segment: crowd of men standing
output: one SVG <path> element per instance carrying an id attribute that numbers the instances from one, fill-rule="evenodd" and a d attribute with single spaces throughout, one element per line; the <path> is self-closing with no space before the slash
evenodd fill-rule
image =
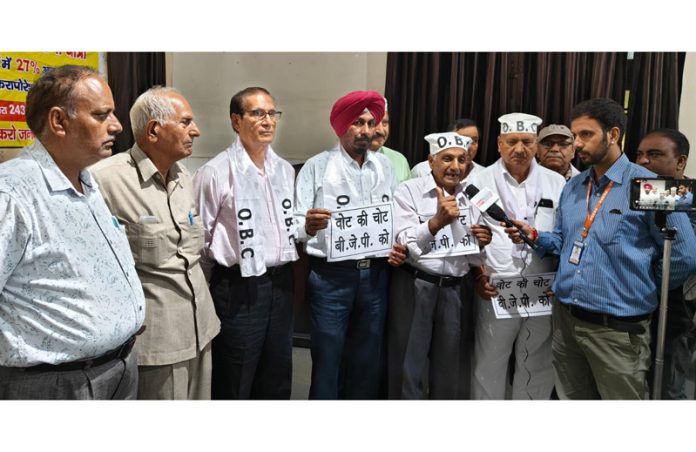
<path id="1" fill-rule="evenodd" d="M 390 136 L 387 101 L 375 91 L 352 91 L 336 101 L 328 117 L 338 143 L 309 159 L 298 173 L 271 148 L 281 114 L 267 89 L 248 87 L 231 97 L 229 115 L 236 139 L 191 176 L 182 164 L 200 133 L 190 103 L 174 88 L 154 87 L 139 96 L 129 112 L 136 144 L 125 152 L 111 156 L 115 135 L 121 132 L 109 86 L 95 71 L 82 66 L 61 66 L 46 73 L 31 87 L 26 104 L 27 122 L 37 139 L 15 159 L 0 166 L 0 255 L 5 256 L 0 264 L 0 399 L 287 399 L 291 396 L 294 276 L 292 263 L 299 259 L 298 244 L 309 259 L 306 300 L 311 313 L 311 399 L 550 399 L 554 392 L 562 399 L 644 399 L 649 393 L 664 240 L 653 212 L 630 209 L 631 180 L 659 175 L 682 179 L 690 144 L 678 130 L 658 129 L 646 135 L 639 145 L 637 163 L 630 163 L 620 147 L 627 122 L 622 107 L 610 99 L 591 99 L 575 106 L 568 125 L 551 124 L 539 130 L 544 119 L 517 111 L 500 117 L 499 160 L 485 168 L 474 162 L 480 133 L 474 121 L 459 119 L 446 131 L 428 134 L 429 157 L 411 170 L 403 154 L 383 146 Z M 696 215 L 674 212 L 666 223 L 678 231 L 672 246 L 669 305 L 663 398 L 686 398 L 686 380 L 696 364 Z M 360 239 L 334 241 L 349 211 L 363 212 L 353 220 L 362 227 L 368 223 L 366 211 L 378 206 L 373 216 L 384 232 L 372 241 L 367 233 Z M 504 287 L 523 288 L 534 278 L 553 280 L 534 308 L 526 300 L 510 307 L 499 293 Z M 587 169 L 581 172 L 571 164 L 576 155 Z"/>

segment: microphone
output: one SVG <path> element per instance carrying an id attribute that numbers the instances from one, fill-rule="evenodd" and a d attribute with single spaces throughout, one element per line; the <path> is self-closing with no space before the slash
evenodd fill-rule
<path id="1" fill-rule="evenodd" d="M 507 216 L 503 209 L 495 203 L 491 204 L 486 211 L 486 212 L 490 217 L 497 221 L 502 222 L 509 228 L 513 227 L 517 230 L 522 240 L 533 249 L 536 250 L 539 246 L 535 243 L 521 230 L 515 225 L 512 222 Z M 479 189 L 475 186 L 468 183 L 465 189 L 465 193 L 469 199 L 475 196 L 479 193 Z"/>

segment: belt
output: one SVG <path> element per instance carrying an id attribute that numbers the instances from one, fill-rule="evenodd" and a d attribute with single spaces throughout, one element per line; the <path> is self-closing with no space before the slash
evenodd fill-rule
<path id="1" fill-rule="evenodd" d="M 310 264 L 318 266 L 326 266 L 337 267 L 361 270 L 367 269 L 381 265 L 387 265 L 387 258 L 375 258 L 355 260 L 346 260 L 333 262 L 329 262 L 325 259 L 314 256 L 309 256 L 309 260 Z"/>
<path id="2" fill-rule="evenodd" d="M 635 316 L 631 316 L 621 317 L 589 311 L 574 305 L 559 303 L 562 306 L 574 317 L 580 320 L 590 323 L 603 326 L 624 332 L 636 334 L 641 334 L 645 332 L 645 328 L 638 323 L 650 319 L 650 314 Z"/>
<path id="3" fill-rule="evenodd" d="M 401 268 L 410 274 L 415 278 L 423 280 L 431 283 L 440 287 L 450 287 L 455 286 L 461 283 L 463 279 L 462 277 L 446 276 L 441 276 L 433 275 L 422 270 L 417 269 L 412 266 L 408 264 L 404 264 L 399 268 Z"/>
<path id="4" fill-rule="evenodd" d="M 119 347 L 98 357 L 86 360 L 68 362 L 59 364 L 41 364 L 24 368 L 27 371 L 36 371 L 57 372 L 83 370 L 103 365 L 113 360 L 126 358 L 131 351 L 136 341 L 136 334 L 132 336 Z"/>
<path id="5" fill-rule="evenodd" d="M 214 270 L 220 271 L 222 274 L 228 273 L 232 277 L 237 279 L 246 278 L 260 278 L 265 277 L 272 278 L 280 274 L 284 269 L 288 268 L 289 263 L 285 263 L 275 266 L 266 268 L 266 272 L 260 275 L 256 276 L 243 277 L 241 274 L 241 267 L 237 264 L 231 267 L 229 267 L 216 263 L 214 265 Z"/>

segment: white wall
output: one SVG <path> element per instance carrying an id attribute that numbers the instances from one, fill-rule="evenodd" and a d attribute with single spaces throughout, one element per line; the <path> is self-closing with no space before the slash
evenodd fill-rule
<path id="1" fill-rule="evenodd" d="M 688 138 L 690 145 L 690 156 L 684 173 L 690 177 L 696 177 L 696 53 L 689 52 L 686 56 L 682 82 L 682 95 L 680 103 L 679 130 Z"/>
<path id="2" fill-rule="evenodd" d="M 180 90 L 191 104 L 202 135 L 194 143 L 193 155 L 184 162 L 193 171 L 229 145 L 235 139 L 229 116 L 229 101 L 233 94 L 249 86 L 260 86 L 268 89 L 275 99 L 277 109 L 283 112 L 273 147 L 281 156 L 293 163 L 305 160 L 315 154 L 334 145 L 337 139 L 329 124 L 329 116 L 332 105 L 341 96 L 352 90 L 373 90 L 384 93 L 387 53 L 270 53 L 173 53 L 167 55 L 167 62 L 172 68 L 168 76 L 168 83 Z"/>

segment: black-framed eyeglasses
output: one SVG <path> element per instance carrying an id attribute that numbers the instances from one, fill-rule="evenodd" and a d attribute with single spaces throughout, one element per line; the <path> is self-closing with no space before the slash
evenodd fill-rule
<path id="1" fill-rule="evenodd" d="M 244 110 L 244 112 L 249 114 L 251 117 L 257 121 L 261 121 L 267 116 L 272 121 L 276 121 L 281 118 L 282 112 L 273 110 L 267 111 L 260 109 L 256 109 L 254 110 Z"/>
<path id="2" fill-rule="evenodd" d="M 552 149 L 557 144 L 560 149 L 566 149 L 573 145 L 573 142 L 563 141 L 547 141 L 545 142 L 541 142 L 540 145 L 545 149 Z"/>

